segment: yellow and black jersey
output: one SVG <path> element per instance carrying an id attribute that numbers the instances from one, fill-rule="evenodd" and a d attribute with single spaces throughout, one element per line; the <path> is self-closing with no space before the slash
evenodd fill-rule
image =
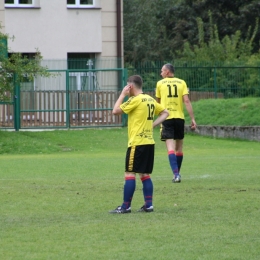
<path id="1" fill-rule="evenodd" d="M 155 99 L 150 96 L 146 94 L 140 94 L 136 96 L 130 97 L 127 101 L 120 105 L 120 107 L 124 113 L 128 114 L 128 147 L 139 145 L 154 144 L 153 133 L 153 122 L 154 116 L 160 114 L 165 108 L 161 104 L 157 103 Z"/>
<path id="2" fill-rule="evenodd" d="M 156 97 L 161 99 L 160 100 L 160 104 L 164 107 L 169 111 L 169 115 L 166 119 L 177 118 L 184 119 L 183 104 L 183 96 L 189 94 L 187 86 L 185 81 L 181 79 L 173 77 L 174 78 L 165 78 L 157 82 L 156 89 Z"/>

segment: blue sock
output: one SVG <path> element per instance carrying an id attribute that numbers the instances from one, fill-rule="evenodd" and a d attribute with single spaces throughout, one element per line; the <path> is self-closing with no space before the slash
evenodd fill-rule
<path id="1" fill-rule="evenodd" d="M 131 205 L 132 198 L 134 194 L 136 185 L 136 182 L 135 177 L 126 177 L 125 180 L 125 182 L 123 196 L 123 201 L 124 201 L 121 207 L 125 209 L 129 208 Z"/>
<path id="2" fill-rule="evenodd" d="M 176 155 L 175 155 L 174 151 L 168 151 L 168 156 L 170 164 L 172 171 L 175 176 L 179 174 L 178 166 L 177 161 Z"/>
<path id="3" fill-rule="evenodd" d="M 149 175 L 147 176 L 146 176 L 142 178 L 141 179 L 143 186 L 143 194 L 145 203 L 145 207 L 148 208 L 153 205 L 153 184 L 151 179 Z"/>
<path id="4" fill-rule="evenodd" d="M 182 152 L 178 152 L 177 154 L 176 152 L 176 156 L 178 168 L 179 172 L 180 172 L 181 167 L 183 158 L 183 153 Z"/>

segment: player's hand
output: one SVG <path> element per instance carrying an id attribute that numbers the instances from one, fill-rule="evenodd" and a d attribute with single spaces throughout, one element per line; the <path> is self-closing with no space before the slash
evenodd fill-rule
<path id="1" fill-rule="evenodd" d="M 195 130 L 197 126 L 195 120 L 192 120 L 190 128 L 192 129 L 190 130 Z"/>
<path id="2" fill-rule="evenodd" d="M 122 94 L 126 96 L 129 95 L 130 95 L 130 93 L 131 85 L 127 85 L 123 88 L 122 93 Z"/>

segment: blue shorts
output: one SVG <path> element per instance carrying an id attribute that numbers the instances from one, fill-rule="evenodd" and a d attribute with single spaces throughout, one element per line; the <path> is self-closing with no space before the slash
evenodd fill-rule
<path id="1" fill-rule="evenodd" d="M 127 172 L 142 173 L 151 174 L 153 170 L 154 160 L 154 149 L 155 145 L 154 144 L 151 144 L 147 145 L 143 145 L 128 147 L 126 154 L 125 167 L 125 171 Z"/>
<path id="2" fill-rule="evenodd" d="M 183 119 L 177 118 L 173 118 L 164 121 L 161 126 L 161 141 L 164 141 L 168 139 L 180 140 L 184 139 L 184 130 L 185 120 Z"/>

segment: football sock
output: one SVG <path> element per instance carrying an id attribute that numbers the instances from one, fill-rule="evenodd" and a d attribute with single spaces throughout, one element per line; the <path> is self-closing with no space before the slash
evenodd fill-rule
<path id="1" fill-rule="evenodd" d="M 123 196 L 123 201 L 124 201 L 121 207 L 125 209 L 129 208 L 131 205 L 132 198 L 134 194 L 136 185 L 136 182 L 135 177 L 126 177 L 125 180 L 125 182 Z"/>
<path id="2" fill-rule="evenodd" d="M 170 164 L 172 171 L 175 176 L 179 174 L 178 166 L 177 163 L 177 159 L 174 151 L 170 150 L 172 151 L 168 151 L 168 156 Z"/>
<path id="3" fill-rule="evenodd" d="M 143 186 L 143 194 L 145 203 L 145 207 L 148 208 L 153 205 L 153 184 L 151 179 L 149 175 L 147 176 L 146 176 L 142 178 L 141 179 Z"/>
<path id="4" fill-rule="evenodd" d="M 181 167 L 183 158 L 183 153 L 181 152 L 177 152 L 176 154 L 178 169 L 180 173 L 180 171 Z"/>

